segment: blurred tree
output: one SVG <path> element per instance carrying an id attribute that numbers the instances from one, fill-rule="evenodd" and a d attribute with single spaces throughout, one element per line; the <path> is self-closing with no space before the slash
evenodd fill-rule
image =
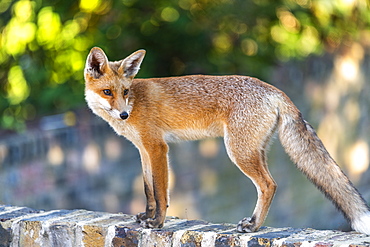
<path id="1" fill-rule="evenodd" d="M 313 0 L 168 0 L 147 1 L 143 0 L 82 0 L 78 1 L 66 0 L 1 0 L 0 5 L 0 124 L 1 128 L 23 130 L 25 121 L 31 120 L 40 115 L 64 111 L 83 104 L 83 68 L 89 49 L 93 46 L 101 46 L 111 60 L 118 60 L 140 48 L 146 49 L 148 53 L 139 76 L 144 77 L 201 73 L 214 74 L 245 74 L 267 79 L 271 68 L 276 62 L 304 58 L 312 54 L 319 54 L 325 51 L 331 52 L 353 42 L 358 42 L 364 47 L 370 47 L 370 11 L 364 0 L 335 0 L 331 1 Z"/>

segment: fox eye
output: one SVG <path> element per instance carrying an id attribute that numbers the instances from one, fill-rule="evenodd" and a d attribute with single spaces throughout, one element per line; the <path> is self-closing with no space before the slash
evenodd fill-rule
<path id="1" fill-rule="evenodd" d="M 104 88 L 103 93 L 108 96 L 112 96 L 112 93 L 110 89 L 105 89 Z"/>
<path id="2" fill-rule="evenodd" d="M 130 91 L 128 90 L 130 89 L 125 89 L 123 93 L 125 97 L 128 93 Z"/>

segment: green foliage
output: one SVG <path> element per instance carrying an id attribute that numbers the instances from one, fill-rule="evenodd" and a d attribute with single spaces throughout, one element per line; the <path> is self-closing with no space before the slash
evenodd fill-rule
<path id="1" fill-rule="evenodd" d="M 148 51 L 139 76 L 144 77 L 201 73 L 212 74 L 243 74 L 267 78 L 271 68 L 278 60 L 285 61 L 290 59 L 304 58 L 312 54 L 319 54 L 326 50 L 332 51 L 349 43 L 362 41 L 361 46 L 368 46 L 370 41 L 370 11 L 364 0 L 247 0 L 159 0 L 155 1 L 137 0 L 62 0 L 1 0 L 0 5 L 0 127 L 21 130 L 24 126 L 24 122 L 42 114 L 64 111 L 83 104 L 83 69 L 86 57 L 91 47 L 98 46 L 104 49 L 111 60 L 117 60 L 142 47 Z"/>

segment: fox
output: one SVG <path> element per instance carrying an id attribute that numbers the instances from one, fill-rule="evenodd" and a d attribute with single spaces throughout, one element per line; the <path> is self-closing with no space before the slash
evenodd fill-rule
<path id="1" fill-rule="evenodd" d="M 361 195 L 329 154 L 313 128 L 303 117 L 301 113 L 285 93 L 271 85 L 253 77 L 238 75 L 217 76 L 205 75 L 194 75 L 144 79 L 134 78 L 138 72 L 147 51 L 139 50 L 119 61 L 109 61 L 104 51 L 98 47 L 93 47 L 87 57 L 84 70 L 85 88 L 85 99 L 92 112 L 106 121 L 116 133 L 131 141 L 140 153 L 146 199 L 145 212 L 136 215 L 136 220 L 143 228 L 163 228 L 169 201 L 168 175 L 169 177 L 168 143 L 184 140 L 196 140 L 213 137 L 222 137 L 230 160 L 254 183 L 257 191 L 257 201 L 252 216 L 241 219 L 235 228 L 239 232 L 256 232 L 263 225 L 275 193 L 277 186 L 269 171 L 266 159 L 266 149 L 273 134 L 278 131 L 280 141 L 285 150 L 300 171 L 304 173 L 313 184 L 326 195 L 343 214 L 355 231 L 370 235 L 370 214 L 369 207 Z"/>

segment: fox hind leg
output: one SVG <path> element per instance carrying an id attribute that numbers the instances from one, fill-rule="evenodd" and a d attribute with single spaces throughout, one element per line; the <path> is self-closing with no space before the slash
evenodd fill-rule
<path id="1" fill-rule="evenodd" d="M 277 186 L 270 173 L 267 167 L 264 148 L 265 144 L 259 147 L 245 140 L 237 140 L 231 139 L 225 136 L 225 145 L 230 158 L 244 174 L 252 180 L 257 190 L 258 198 L 255 208 L 251 217 L 244 218 L 238 223 L 237 230 L 240 232 L 253 232 L 258 230 L 264 222 L 268 212 L 276 190 Z"/>
<path id="2" fill-rule="evenodd" d="M 237 230 L 240 232 L 252 232 L 256 231 L 260 228 L 264 221 L 266 217 L 268 212 L 276 190 L 277 186 L 275 182 L 267 169 L 267 167 L 261 164 L 261 160 L 255 159 L 256 160 L 251 159 L 254 161 L 249 161 L 237 164 L 238 166 L 246 176 L 248 176 L 253 182 L 257 190 L 258 197 L 256 205 L 251 218 L 245 218 L 241 220 L 238 224 Z"/>

